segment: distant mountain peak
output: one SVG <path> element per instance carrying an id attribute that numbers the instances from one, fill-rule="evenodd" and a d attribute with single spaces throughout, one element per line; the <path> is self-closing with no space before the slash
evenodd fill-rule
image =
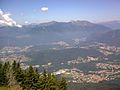
<path id="1" fill-rule="evenodd" d="M 99 24 L 109 27 L 113 29 L 120 29 L 120 20 L 113 20 L 115 21 L 111 21 L 103 22 L 99 23 Z"/>
<path id="2" fill-rule="evenodd" d="M 76 21 L 71 21 L 72 24 L 76 24 L 82 26 L 93 26 L 94 24 L 88 21 L 82 20 L 83 21 L 78 20 Z"/>
<path id="3" fill-rule="evenodd" d="M 89 37 L 89 39 L 90 39 L 95 42 L 106 43 L 111 45 L 120 46 L 120 36 L 119 38 L 120 34 L 120 29 L 116 30 L 112 30 L 98 35 Z"/>
<path id="4" fill-rule="evenodd" d="M 110 21 L 100 22 L 101 23 L 120 23 L 120 20 L 112 20 L 114 21 Z"/>
<path id="5" fill-rule="evenodd" d="M 56 21 L 52 21 L 50 22 L 40 23 L 40 25 L 45 26 L 53 25 L 54 24 L 59 23 Z"/>

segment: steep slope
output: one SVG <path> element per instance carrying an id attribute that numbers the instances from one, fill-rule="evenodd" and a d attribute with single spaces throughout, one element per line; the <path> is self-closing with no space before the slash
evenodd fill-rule
<path id="1" fill-rule="evenodd" d="M 120 29 L 120 21 L 110 21 L 106 22 L 98 23 L 100 24 L 113 29 Z"/>
<path id="2" fill-rule="evenodd" d="M 113 31 L 109 31 L 105 33 L 101 34 L 98 35 L 94 37 L 95 36 L 90 37 L 89 40 L 92 41 L 97 42 L 106 43 L 111 45 L 120 46 L 120 30 L 111 30 Z"/>
<path id="3" fill-rule="evenodd" d="M 98 33 L 105 32 L 109 30 L 111 30 L 111 29 L 101 25 L 96 24 L 86 21 L 78 21 L 64 22 L 60 22 L 52 21 L 52 22 L 37 24 L 24 25 L 22 28 L 14 27 L 10 27 L 6 26 L 0 27 L 0 39 L 1 37 L 0 42 L 4 45 L 6 45 L 8 41 L 9 38 L 9 43 L 12 44 L 14 43 L 18 45 L 23 45 L 34 44 L 49 43 L 54 41 L 65 40 L 70 40 L 76 38 L 80 38 L 81 40 L 85 40 L 87 37 L 94 33 Z"/>

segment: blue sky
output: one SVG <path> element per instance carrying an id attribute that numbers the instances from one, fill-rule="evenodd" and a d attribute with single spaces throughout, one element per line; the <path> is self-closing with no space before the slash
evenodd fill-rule
<path id="1" fill-rule="evenodd" d="M 52 21 L 63 21 L 80 20 L 87 20 L 93 22 L 111 21 L 112 20 L 120 20 L 120 0 L 0 0 L 0 9 L 3 11 L 11 14 L 10 17 L 18 23 L 23 24 L 26 22 L 27 23 L 38 23 Z M 49 10 L 41 10 L 42 7 L 45 7 Z"/>

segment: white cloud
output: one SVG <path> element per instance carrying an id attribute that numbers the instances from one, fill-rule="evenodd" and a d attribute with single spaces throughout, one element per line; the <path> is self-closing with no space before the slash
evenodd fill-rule
<path id="1" fill-rule="evenodd" d="M 43 7 L 42 6 L 41 11 L 45 12 L 48 11 L 48 7 Z"/>
<path id="2" fill-rule="evenodd" d="M 11 14 L 9 13 L 7 13 L 3 12 L 0 8 L 0 24 L 4 24 L 10 26 L 22 27 L 23 26 L 18 24 L 11 18 L 10 17 Z"/>
<path id="3" fill-rule="evenodd" d="M 30 22 L 26 21 L 23 23 L 27 24 Z"/>
<path id="4" fill-rule="evenodd" d="M 23 26 L 21 25 L 17 25 L 19 24 L 15 25 L 20 28 Z"/>

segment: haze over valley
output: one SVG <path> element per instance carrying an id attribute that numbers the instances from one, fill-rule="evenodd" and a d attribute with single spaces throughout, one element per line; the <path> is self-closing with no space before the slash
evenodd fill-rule
<path id="1" fill-rule="evenodd" d="M 82 1 L 75 0 L 67 1 L 62 0 L 58 2 L 54 0 L 50 2 L 51 1 L 45 0 L 41 1 L 37 0 L 26 1 L 22 0 L 11 0 L 10 5 L 7 0 L 1 0 L 0 3 L 0 63 L 11 62 L 15 61 L 20 63 L 22 69 L 27 70 L 31 64 L 33 68 L 37 68 L 40 74 L 44 70 L 48 71 L 54 75 L 58 78 L 63 77 L 66 79 L 69 90 L 81 90 L 80 87 L 84 90 L 120 90 L 120 12 L 120 5 L 119 7 L 120 2 L 117 0 L 102 0 L 97 2 L 93 0 L 93 3 L 88 0 Z"/>

